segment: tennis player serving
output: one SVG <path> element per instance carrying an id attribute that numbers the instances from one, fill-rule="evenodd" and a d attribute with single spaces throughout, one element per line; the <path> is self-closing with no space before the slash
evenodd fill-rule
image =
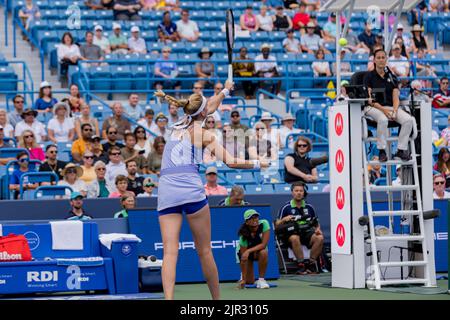
<path id="1" fill-rule="evenodd" d="M 225 87 L 219 95 L 207 98 L 200 94 L 193 94 L 186 100 L 178 100 L 160 91 L 155 92 L 155 96 L 163 98 L 178 107 L 183 108 L 185 115 L 183 119 L 174 124 L 171 136 L 165 147 L 162 160 L 158 192 L 158 212 L 164 252 L 162 270 L 162 279 L 165 299 L 173 299 L 176 274 L 176 266 L 178 255 L 179 235 L 182 223 L 182 213 L 185 213 L 191 230 L 204 275 L 213 299 L 220 299 L 218 271 L 213 257 L 210 243 L 211 239 L 210 210 L 198 168 L 202 160 L 202 155 L 205 148 L 231 168 L 251 169 L 270 166 L 268 162 L 250 161 L 234 157 L 223 148 L 212 133 L 202 128 L 202 121 L 210 114 L 214 113 L 225 97 L 229 96 L 233 83 L 226 80 Z"/>

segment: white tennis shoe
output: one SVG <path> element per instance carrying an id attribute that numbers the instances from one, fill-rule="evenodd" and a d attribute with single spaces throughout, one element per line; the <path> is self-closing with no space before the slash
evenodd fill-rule
<path id="1" fill-rule="evenodd" d="M 256 281 L 256 287 L 259 289 L 266 289 L 270 288 L 269 284 L 267 283 L 265 279 L 260 279 Z"/>

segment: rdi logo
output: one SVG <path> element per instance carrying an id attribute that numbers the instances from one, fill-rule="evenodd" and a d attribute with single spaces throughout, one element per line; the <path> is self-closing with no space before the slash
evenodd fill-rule
<path id="1" fill-rule="evenodd" d="M 27 282 L 47 282 L 54 281 L 54 282 L 58 281 L 58 271 L 31 271 L 27 272 Z"/>
<path id="2" fill-rule="evenodd" d="M 338 187 L 337 191 L 336 192 L 336 204 L 339 210 L 342 210 L 345 204 L 345 196 L 344 191 L 342 187 Z"/>
<path id="3" fill-rule="evenodd" d="M 342 134 L 343 130 L 343 118 L 341 113 L 337 113 L 335 120 L 335 130 L 337 135 L 340 136 Z"/>
<path id="4" fill-rule="evenodd" d="M 341 149 L 339 149 L 336 154 L 335 161 L 335 165 L 338 172 L 341 173 L 343 171 L 344 167 L 344 155 Z"/>

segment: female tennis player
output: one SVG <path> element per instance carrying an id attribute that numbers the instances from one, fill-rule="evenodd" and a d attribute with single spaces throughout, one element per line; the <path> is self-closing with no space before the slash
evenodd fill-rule
<path id="1" fill-rule="evenodd" d="M 210 243 L 211 239 L 210 210 L 198 168 L 205 147 L 220 160 L 232 168 L 248 169 L 253 168 L 268 167 L 269 163 L 256 160 L 248 161 L 234 157 L 219 144 L 212 133 L 202 128 L 202 123 L 208 114 L 214 113 L 224 98 L 228 96 L 233 86 L 232 82 L 226 81 L 225 86 L 221 93 L 208 99 L 200 94 L 192 94 L 188 100 L 178 100 L 160 91 L 155 92 L 155 96 L 160 97 L 177 106 L 183 108 L 185 115 L 183 119 L 174 124 L 171 136 L 165 147 L 162 160 L 158 192 L 158 205 L 159 219 L 164 251 L 162 270 L 162 279 L 165 299 L 173 299 L 176 274 L 176 264 L 178 255 L 179 235 L 182 223 L 182 213 L 185 213 L 191 230 L 204 275 L 213 299 L 220 299 L 218 271 L 213 257 Z"/>

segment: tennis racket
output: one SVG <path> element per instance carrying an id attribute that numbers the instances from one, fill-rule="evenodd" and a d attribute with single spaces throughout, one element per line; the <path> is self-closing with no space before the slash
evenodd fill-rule
<path id="1" fill-rule="evenodd" d="M 231 9 L 228 9 L 226 13 L 226 38 L 227 42 L 228 62 L 228 78 L 227 80 L 231 82 L 233 81 L 233 74 L 232 61 L 233 51 L 235 36 L 234 15 Z"/>

